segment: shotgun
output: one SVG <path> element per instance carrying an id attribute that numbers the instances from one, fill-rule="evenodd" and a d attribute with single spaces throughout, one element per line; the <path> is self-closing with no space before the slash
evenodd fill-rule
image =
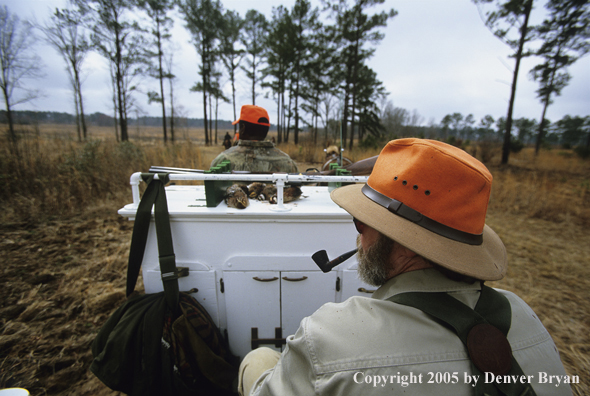
<path id="1" fill-rule="evenodd" d="M 352 176 L 366 176 L 370 175 L 374 166 L 378 156 L 374 156 L 356 162 L 350 165 L 343 167 L 343 169 L 350 171 Z M 158 166 L 151 165 L 149 172 L 158 173 L 204 173 L 204 170 Z M 336 170 L 327 170 L 329 171 L 313 172 L 307 172 L 303 174 L 328 175 L 335 175 Z M 246 171 L 232 171 L 232 173 L 239 174 L 247 174 L 252 172 Z"/>

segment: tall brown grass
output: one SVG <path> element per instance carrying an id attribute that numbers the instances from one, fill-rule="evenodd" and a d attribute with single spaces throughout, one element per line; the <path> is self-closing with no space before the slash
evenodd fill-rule
<path id="1" fill-rule="evenodd" d="M 326 162 L 326 155 L 324 151 L 325 147 L 321 144 L 321 139 L 318 139 L 318 143 L 314 143 L 312 139 L 307 136 L 303 136 L 297 144 L 291 143 L 283 143 L 277 146 L 278 148 L 285 152 L 293 159 L 298 162 L 313 165 L 318 165 L 320 166 Z M 345 147 L 342 155 L 354 162 L 363 159 L 374 156 L 379 154 L 380 149 L 364 149 L 357 147 L 355 147 L 351 150 Z"/>
<path id="2" fill-rule="evenodd" d="M 4 141 L 0 153 L 0 177 L 3 183 L 0 192 L 0 199 L 5 209 L 1 216 L 4 221 L 31 221 L 37 218 L 76 212 L 90 203 L 127 198 L 129 191 L 129 176 L 135 171 L 147 171 L 150 165 L 172 166 L 207 170 L 212 159 L 223 150 L 221 146 L 204 146 L 201 141 L 193 139 L 199 134 L 197 130 L 189 131 L 192 138 L 164 146 L 154 131 L 136 132 L 147 138 L 137 141 L 117 143 L 108 128 L 100 129 L 100 138 L 83 143 L 76 142 L 73 128 L 44 127 L 39 130 L 29 132 L 15 144 Z M 519 153 L 510 155 L 510 166 L 500 166 L 487 161 L 494 178 L 490 207 L 510 213 L 523 213 L 530 217 L 559 222 L 574 222 L 590 226 L 590 161 L 580 159 L 567 150 L 542 151 L 537 157 L 531 148 L 526 148 Z M 299 144 L 284 143 L 278 146 L 300 164 L 300 171 L 315 167 L 320 168 L 325 161 L 323 147 L 303 138 Z M 351 151 L 345 150 L 344 155 L 354 161 L 377 155 L 380 150 L 355 148 Z"/>
<path id="3" fill-rule="evenodd" d="M 541 151 L 537 157 L 532 148 L 528 148 L 517 154 L 512 154 L 509 165 L 504 167 L 496 166 L 490 168 L 494 177 L 490 207 L 511 213 L 521 213 L 533 218 L 537 218 L 557 222 L 574 222 L 586 226 L 590 226 L 590 161 L 578 158 L 569 151 L 559 150 Z"/>
<path id="4" fill-rule="evenodd" d="M 137 144 L 129 142 L 117 143 L 114 139 L 92 140 L 85 143 L 79 143 L 69 139 L 35 136 L 27 139 L 21 139 L 15 144 L 3 141 L 0 151 L 0 177 L 2 181 L 0 192 L 0 201 L 5 209 L 0 215 L 0 220 L 4 222 L 19 221 L 29 222 L 44 219 L 48 217 L 75 213 L 90 204 L 116 200 L 123 202 L 124 197 L 128 198 L 129 178 L 132 173 L 139 171 L 147 171 L 151 165 L 173 166 L 195 168 L 201 168 L 203 159 L 199 147 L 189 141 L 183 143 L 165 146 L 148 143 Z"/>

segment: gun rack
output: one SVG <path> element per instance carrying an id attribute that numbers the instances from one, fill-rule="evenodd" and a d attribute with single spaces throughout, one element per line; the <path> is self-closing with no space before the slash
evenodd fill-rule
<path id="1" fill-rule="evenodd" d="M 277 205 L 272 205 L 271 211 L 289 211 L 290 209 L 283 204 L 283 190 L 285 185 L 294 184 L 299 185 L 304 184 L 327 183 L 330 190 L 346 184 L 357 183 L 366 183 L 368 176 L 351 176 L 349 171 L 335 166 L 336 175 L 292 174 L 282 173 L 266 174 L 244 173 L 230 173 L 230 161 L 224 161 L 219 165 L 201 173 L 176 171 L 168 173 L 171 181 L 178 181 L 201 180 L 205 183 L 206 207 L 216 207 L 223 200 L 226 189 L 234 183 L 245 183 L 258 182 L 275 183 L 277 190 Z M 139 185 L 141 181 L 141 172 L 135 172 L 130 179 L 132 189 L 133 205 L 139 205 L 140 199 Z"/>

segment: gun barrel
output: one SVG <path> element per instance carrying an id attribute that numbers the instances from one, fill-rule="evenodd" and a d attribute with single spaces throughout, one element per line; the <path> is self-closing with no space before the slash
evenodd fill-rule
<path id="1" fill-rule="evenodd" d="M 152 165 L 149 170 L 149 172 L 158 173 L 204 173 L 204 170 L 193 169 L 187 168 L 163 167 L 164 166 L 154 166 Z"/>

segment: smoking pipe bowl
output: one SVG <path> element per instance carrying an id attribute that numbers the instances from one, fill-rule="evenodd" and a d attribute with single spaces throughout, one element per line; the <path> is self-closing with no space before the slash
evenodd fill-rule
<path id="1" fill-rule="evenodd" d="M 326 250 L 321 250 L 313 254 L 312 257 L 313 260 L 324 273 L 330 272 L 334 267 L 340 264 L 351 257 L 356 254 L 358 249 L 355 249 L 346 253 L 345 253 L 330 261 L 327 254 Z"/>

